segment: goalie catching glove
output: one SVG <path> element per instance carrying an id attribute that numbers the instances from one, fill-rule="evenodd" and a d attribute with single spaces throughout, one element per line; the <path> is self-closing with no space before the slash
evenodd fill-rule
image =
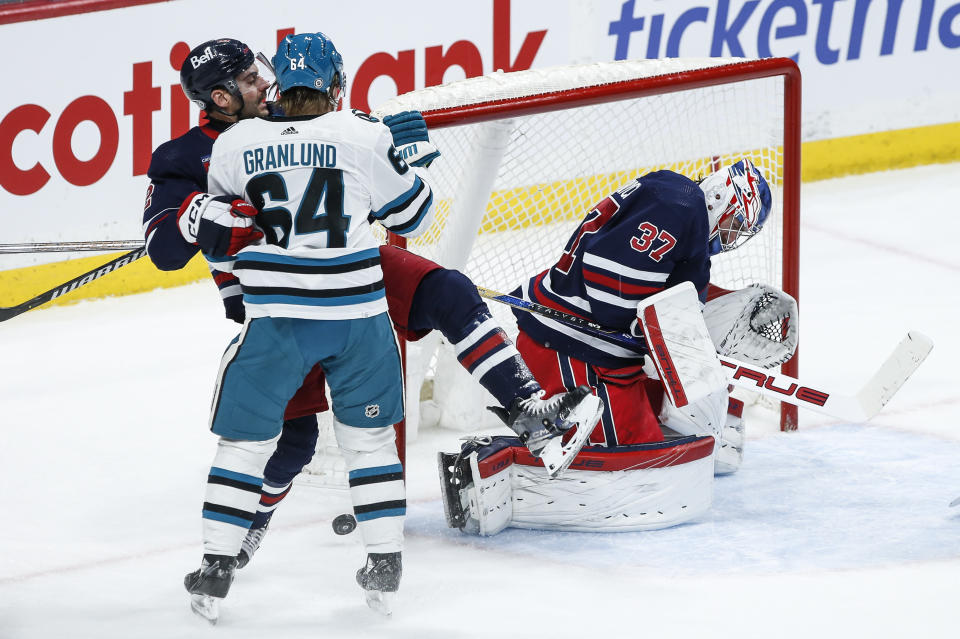
<path id="1" fill-rule="evenodd" d="M 703 309 L 703 314 L 709 333 L 718 353 L 770 369 L 789 360 L 796 351 L 798 336 L 798 309 L 796 301 L 789 295 L 773 287 L 762 284 L 754 284 L 743 289 L 727 293 L 707 302 Z"/>
<path id="2" fill-rule="evenodd" d="M 426 122 L 419 111 L 407 111 L 383 117 L 383 122 L 390 130 L 396 148 L 403 160 L 415 167 L 428 167 L 433 160 L 440 156 L 440 152 L 429 140 Z"/>
<path id="3" fill-rule="evenodd" d="M 254 206 L 242 199 L 235 199 L 225 196 L 213 196 L 207 193 L 194 192 L 184 200 L 177 214 L 178 225 L 181 233 L 187 242 L 199 247 L 203 253 L 215 257 L 234 255 L 243 248 L 258 241 L 263 237 L 263 233 L 255 228 L 253 220 L 258 212 Z"/>

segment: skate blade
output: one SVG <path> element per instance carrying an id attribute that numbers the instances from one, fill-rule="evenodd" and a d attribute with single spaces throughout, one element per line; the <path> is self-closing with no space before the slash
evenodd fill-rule
<path id="1" fill-rule="evenodd" d="M 191 609 L 195 614 L 204 619 L 211 625 L 216 625 L 219 617 L 219 599 L 207 595 L 197 594 L 191 594 Z"/>
<path id="2" fill-rule="evenodd" d="M 444 514 L 448 527 L 462 530 L 465 524 L 465 518 L 462 506 L 460 502 L 459 490 L 457 486 L 453 484 L 454 472 L 447 469 L 454 464 L 458 455 L 438 452 L 438 466 L 441 482 L 442 502 L 444 510 Z"/>
<path id="3" fill-rule="evenodd" d="M 591 433 L 599 420 L 603 410 L 603 402 L 596 395 L 587 395 L 570 414 L 566 422 L 577 425 L 576 433 L 564 446 L 560 437 L 553 438 L 541 452 L 540 456 L 549 477 L 553 479 L 568 468 L 588 440 Z"/>
<path id="4" fill-rule="evenodd" d="M 373 610 L 384 616 L 388 617 L 392 616 L 392 606 L 396 593 L 384 592 L 372 590 L 373 591 L 365 591 L 366 602 L 369 607 Z"/>

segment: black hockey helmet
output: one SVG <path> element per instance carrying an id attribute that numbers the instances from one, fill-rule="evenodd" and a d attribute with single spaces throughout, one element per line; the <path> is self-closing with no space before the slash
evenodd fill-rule
<path id="1" fill-rule="evenodd" d="M 180 75 L 182 89 L 189 99 L 200 107 L 209 111 L 213 107 L 211 93 L 215 88 L 222 88 L 239 98 L 241 94 L 234 78 L 252 65 L 255 60 L 254 54 L 246 44 L 234 39 L 222 38 L 205 42 L 192 49 L 181 66 Z"/>

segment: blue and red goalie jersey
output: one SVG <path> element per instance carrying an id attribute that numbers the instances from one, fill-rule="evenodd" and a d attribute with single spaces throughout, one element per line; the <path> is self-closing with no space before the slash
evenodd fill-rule
<path id="1" fill-rule="evenodd" d="M 682 281 L 691 280 L 704 299 L 710 274 L 710 257 L 708 251 L 709 222 L 703 193 L 696 182 L 678 173 L 664 170 L 647 174 L 629 183 L 597 204 L 587 215 L 566 244 L 563 255 L 554 266 L 530 279 L 522 288 L 523 299 L 592 320 L 606 327 L 627 331 L 635 318 L 637 302 Z M 641 355 L 543 316 L 515 310 L 519 327 L 537 342 L 572 357 L 603 368 L 619 368 L 638 365 Z"/>

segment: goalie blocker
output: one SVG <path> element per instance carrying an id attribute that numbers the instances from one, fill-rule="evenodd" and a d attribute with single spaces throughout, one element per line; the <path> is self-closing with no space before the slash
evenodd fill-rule
<path id="1" fill-rule="evenodd" d="M 711 505 L 714 470 L 714 439 L 710 436 L 680 436 L 657 443 L 615 447 L 585 447 L 561 477 L 551 480 L 540 464 L 516 438 L 498 436 L 472 439 L 464 443 L 459 454 L 439 453 L 438 460 L 446 519 L 449 526 L 470 534 L 493 535 L 508 527 L 564 531 L 631 531 L 660 529 L 684 523 L 705 513 Z"/>

